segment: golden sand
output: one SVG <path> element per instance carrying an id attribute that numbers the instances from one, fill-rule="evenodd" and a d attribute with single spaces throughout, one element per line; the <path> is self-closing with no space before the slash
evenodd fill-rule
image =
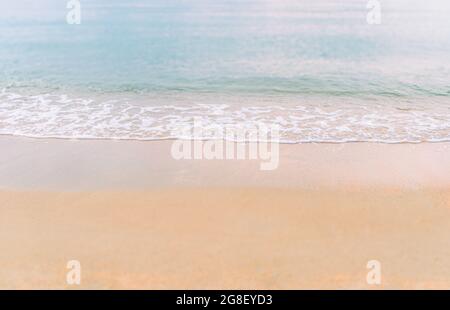
<path id="1" fill-rule="evenodd" d="M 144 192 L 102 192 L 84 193 L 0 192 L 0 288 L 71 288 L 66 284 L 67 260 L 79 260 L 82 267 L 82 282 L 80 288 L 157 289 L 278 289 L 323 288 L 450 288 L 450 191 L 313 191 L 270 189 L 176 189 Z M 382 284 L 373 286 L 366 284 L 367 261 L 377 259 L 382 265 Z"/>

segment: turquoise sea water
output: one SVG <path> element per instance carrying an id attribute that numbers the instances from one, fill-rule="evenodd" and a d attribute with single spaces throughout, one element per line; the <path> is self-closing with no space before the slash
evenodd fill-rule
<path id="1" fill-rule="evenodd" d="M 284 142 L 331 142 L 364 141 L 399 142 L 450 141 L 450 1 L 441 0 L 419 1 L 391 0 L 381 1 L 381 25 L 370 25 L 366 23 L 367 0 L 271 0 L 128 0 L 81 0 L 81 25 L 66 24 L 67 0 L 28 1 L 0 2 L 0 134 L 46 137 L 142 139 L 172 138 L 178 125 L 191 125 L 193 117 L 200 117 L 205 124 L 255 123 L 262 122 L 280 125 Z"/>

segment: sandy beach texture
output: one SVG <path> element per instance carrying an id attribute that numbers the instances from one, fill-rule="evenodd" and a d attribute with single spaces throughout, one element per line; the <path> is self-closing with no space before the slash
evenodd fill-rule
<path id="1" fill-rule="evenodd" d="M 280 167 L 273 171 L 259 171 L 259 161 L 209 161 L 173 160 L 170 155 L 171 142 L 95 141 L 48 140 L 2 137 L 0 143 L 0 288 L 46 288 L 201 289 L 255 289 L 350 288 L 374 289 L 385 288 L 450 288 L 450 144 L 316 144 L 280 145 Z M 82 285 L 70 287 L 66 282 L 68 260 L 79 260 L 82 268 Z M 381 264 L 381 285 L 369 285 L 366 281 L 368 260 L 378 260 Z"/>

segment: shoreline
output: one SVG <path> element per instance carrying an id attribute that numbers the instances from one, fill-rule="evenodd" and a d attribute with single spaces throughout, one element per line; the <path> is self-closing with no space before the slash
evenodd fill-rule
<path id="1" fill-rule="evenodd" d="M 218 140 L 209 138 L 199 139 L 189 139 L 172 137 L 143 139 L 135 138 L 122 138 L 112 137 L 108 138 L 104 137 L 68 137 L 46 136 L 41 136 L 6 134 L 0 134 L 0 139 L 5 138 L 21 139 L 38 140 L 36 141 L 44 140 L 81 141 L 99 141 L 104 142 L 113 141 L 136 142 L 142 143 L 172 141 L 180 140 L 185 141 L 205 141 Z M 400 145 L 438 144 L 450 144 L 450 138 L 441 140 L 411 141 L 400 141 L 390 142 L 386 141 L 356 140 L 330 141 L 300 141 L 296 142 L 292 141 L 280 141 L 275 143 L 282 145 L 301 145 L 316 144 L 320 145 L 359 144 Z M 265 141 L 254 142 L 244 141 L 246 142 L 228 139 L 222 139 L 225 141 L 235 143 L 260 143 Z M 269 140 L 264 142 L 270 142 Z"/>
<path id="2" fill-rule="evenodd" d="M 450 161 L 447 155 L 450 150 L 450 143 L 392 144 L 368 143 L 319 144 L 276 144 L 279 148 L 279 164 L 276 170 L 260 171 L 260 165 L 264 160 L 217 160 L 173 159 L 171 152 L 173 141 L 144 141 L 40 139 L 2 136 L 0 140 L 0 189 L 77 191 L 118 190 L 143 190 L 155 188 L 242 187 L 322 189 L 373 188 L 450 188 Z"/>

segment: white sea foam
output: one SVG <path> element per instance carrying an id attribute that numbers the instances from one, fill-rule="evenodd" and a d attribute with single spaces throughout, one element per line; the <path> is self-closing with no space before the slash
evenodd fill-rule
<path id="1" fill-rule="evenodd" d="M 56 94 L 26 95 L 4 91 L 0 95 L 0 134 L 47 138 L 157 140 L 179 138 L 194 138 L 188 135 L 179 136 L 180 129 L 194 125 L 194 119 L 200 120 L 205 127 L 224 126 L 254 126 L 260 123 L 280 125 L 281 143 L 329 142 L 333 143 L 352 142 L 382 142 L 386 143 L 450 141 L 450 110 L 447 97 L 441 100 L 423 99 L 410 100 L 388 99 L 386 103 L 379 100 L 335 98 L 322 101 L 318 98 L 284 97 L 219 97 L 212 95 L 190 97 L 171 95 L 146 96 L 139 98 L 108 97 L 88 98 Z M 206 132 L 204 137 L 194 137 L 204 139 L 216 138 Z"/>

